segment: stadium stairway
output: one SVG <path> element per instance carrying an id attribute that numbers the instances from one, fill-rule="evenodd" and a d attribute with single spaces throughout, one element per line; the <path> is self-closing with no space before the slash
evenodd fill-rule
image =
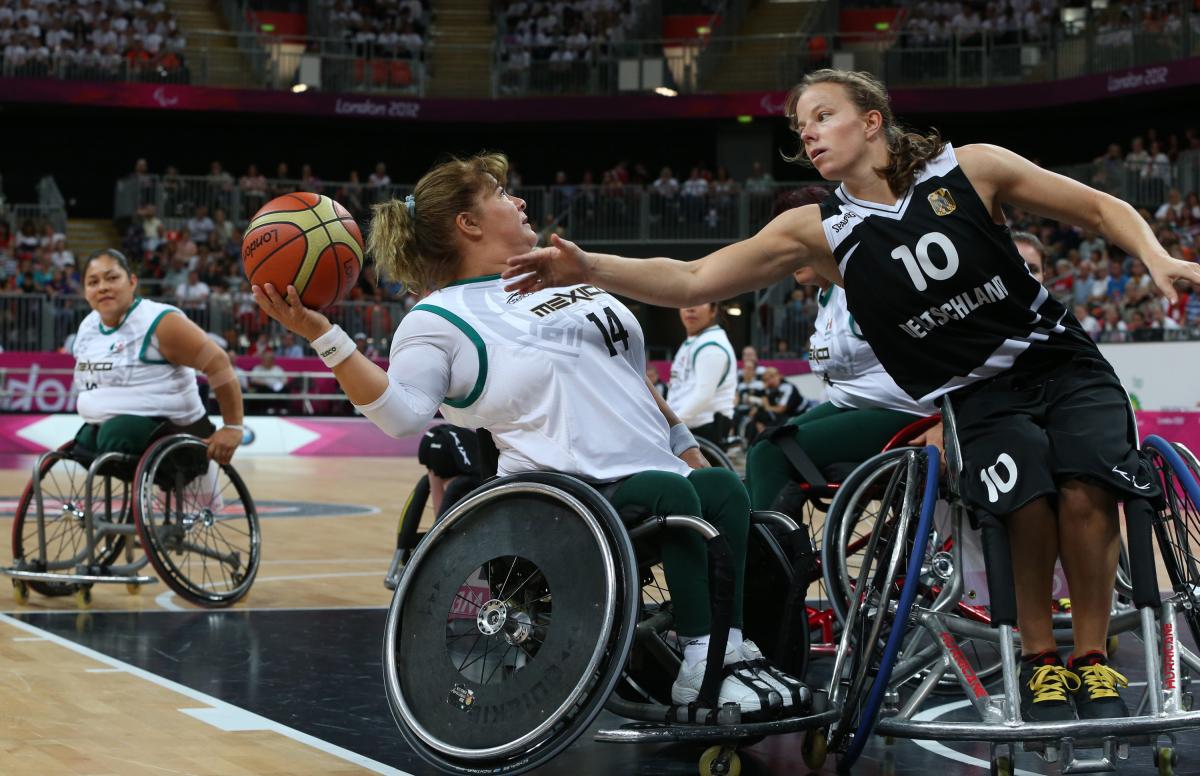
<path id="1" fill-rule="evenodd" d="M 185 63 L 192 72 L 194 83 L 235 88 L 255 88 L 261 86 L 254 77 L 247 59 L 238 49 L 229 24 L 220 12 L 214 0 L 166 0 L 168 10 L 175 16 L 180 29 L 187 41 L 185 52 Z"/>
<path id="2" fill-rule="evenodd" d="M 121 243 L 118 233 L 111 219 L 89 219 L 69 218 L 67 224 L 67 230 L 68 244 L 77 259 L 83 259 L 95 251 L 104 248 L 120 247 Z"/>
<path id="3" fill-rule="evenodd" d="M 433 0 L 432 9 L 433 21 L 428 31 L 430 80 L 426 93 L 432 97 L 492 97 L 493 46 L 495 39 L 495 26 L 488 3 L 484 0 Z"/>
<path id="4" fill-rule="evenodd" d="M 782 39 L 752 39 L 735 41 L 732 50 L 724 54 L 704 89 L 717 93 L 767 90 L 781 88 L 777 82 L 781 58 L 789 55 L 787 42 Z M 818 20 L 824 6 L 823 0 L 766 0 L 751 7 L 741 27 L 737 32 L 737 37 L 765 35 L 776 35 L 809 31 Z"/>

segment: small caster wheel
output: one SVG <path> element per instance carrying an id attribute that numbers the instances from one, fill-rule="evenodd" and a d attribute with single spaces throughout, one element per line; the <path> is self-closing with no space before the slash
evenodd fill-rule
<path id="1" fill-rule="evenodd" d="M 700 776 L 740 776 L 741 768 L 740 757 L 732 747 L 726 746 L 712 746 L 704 751 L 699 760 L 699 770 Z"/>
<path id="2" fill-rule="evenodd" d="M 1114 634 L 1109 636 L 1106 643 L 1106 649 L 1108 657 L 1112 657 L 1118 651 L 1119 641 L 1118 636 Z"/>
<path id="3" fill-rule="evenodd" d="M 1158 776 L 1174 776 L 1177 763 L 1177 755 L 1175 751 L 1172 747 L 1165 747 L 1154 750 L 1154 763 L 1157 769 Z"/>
<path id="4" fill-rule="evenodd" d="M 826 730 L 822 728 L 815 728 L 807 731 L 804 736 L 801 750 L 803 761 L 812 771 L 821 771 L 826 759 L 828 742 Z"/>
<path id="5" fill-rule="evenodd" d="M 90 608 L 92 601 L 92 595 L 90 586 L 84 585 L 79 585 L 74 592 L 74 596 L 77 606 L 81 609 L 85 609 Z"/>
<path id="6" fill-rule="evenodd" d="M 30 597 L 28 584 L 23 580 L 13 579 L 13 593 L 15 602 L 22 607 L 27 604 Z"/>
<path id="7" fill-rule="evenodd" d="M 1010 757 L 1006 756 L 998 756 L 991 761 L 990 768 L 990 772 L 991 776 L 1013 776 L 1014 771 L 1013 767 L 1013 763 Z"/>
<path id="8" fill-rule="evenodd" d="M 143 586 L 135 583 L 126 583 L 125 588 L 128 594 L 133 595 L 139 595 Z"/>

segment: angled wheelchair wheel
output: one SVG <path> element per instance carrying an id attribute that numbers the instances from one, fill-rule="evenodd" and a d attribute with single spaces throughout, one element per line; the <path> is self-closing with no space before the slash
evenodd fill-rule
<path id="1" fill-rule="evenodd" d="M 830 691 L 835 703 L 841 703 L 842 713 L 830 739 L 830 748 L 844 753 L 838 765 L 842 771 L 852 767 L 870 736 L 907 629 L 908 613 L 917 594 L 937 495 L 938 452 L 931 447 L 923 451 L 906 449 L 892 475 L 893 485 L 886 490 L 895 494 L 899 508 L 894 518 L 878 519 L 866 542 L 846 619 Z"/>
<path id="2" fill-rule="evenodd" d="M 261 532 L 253 499 L 238 473 L 229 465 L 209 465 L 204 441 L 188 435 L 174 435 L 155 442 L 140 459 L 134 479 L 134 517 L 141 542 L 154 569 L 166 584 L 185 600 L 204 606 L 226 606 L 244 597 L 253 582 L 260 559 Z"/>
<path id="3" fill-rule="evenodd" d="M 696 437 L 696 441 L 701 453 L 710 465 L 717 468 L 725 468 L 736 472 L 736 468 L 732 461 L 725 451 L 718 445 L 708 439 L 701 437 Z"/>
<path id="4" fill-rule="evenodd" d="M 450 510 L 418 546 L 399 579 L 386 622 L 384 647 L 384 677 L 389 705 L 405 739 L 422 758 L 441 769 L 456 773 L 520 773 L 548 762 L 586 729 L 618 684 L 631 646 L 639 607 L 638 573 L 629 538 L 612 507 L 596 491 L 569 477 L 544 472 L 498 479 L 475 491 Z"/>
<path id="5" fill-rule="evenodd" d="M 1144 451 L 1163 491 L 1163 502 L 1154 526 L 1162 560 L 1174 592 L 1184 598 L 1185 604 L 1179 608 L 1180 615 L 1187 621 L 1196 642 L 1200 644 L 1200 463 L 1187 447 L 1172 444 L 1157 436 L 1149 436 L 1144 441 Z"/>
<path id="6" fill-rule="evenodd" d="M 72 440 L 44 459 L 40 471 L 40 492 L 45 519 L 45 564 L 39 560 L 39 531 L 37 519 L 37 495 L 32 477 L 27 484 L 18 502 L 12 527 L 12 544 L 14 565 L 28 570 L 74 572 L 77 565 L 87 562 L 86 499 L 87 467 L 70 457 L 74 444 Z M 93 514 L 115 523 L 128 523 L 132 520 L 129 484 L 118 479 L 102 477 L 109 485 L 109 498 L 105 499 L 105 484 L 98 481 L 93 497 Z M 108 535 L 100 538 L 96 551 L 96 563 L 102 566 L 111 565 L 124 547 L 125 536 Z M 28 588 L 44 596 L 57 597 L 73 595 L 78 587 L 73 583 L 27 581 Z"/>

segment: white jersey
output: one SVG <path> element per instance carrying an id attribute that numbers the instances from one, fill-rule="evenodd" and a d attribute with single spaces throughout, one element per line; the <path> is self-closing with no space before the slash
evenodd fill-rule
<path id="1" fill-rule="evenodd" d="M 182 314 L 176 307 L 137 297 L 117 327 L 110 329 L 103 324 L 98 313 L 93 311 L 82 322 L 72 345 L 72 351 L 76 361 L 74 384 L 78 392 L 77 411 L 86 423 L 98 424 L 119 415 L 130 415 L 166 418 L 179 425 L 191 424 L 205 415 L 193 368 L 168 363 L 159 351 L 155 331 L 162 318 L 169 313 Z"/>
<path id="2" fill-rule="evenodd" d="M 732 419 L 736 400 L 737 366 L 733 348 L 725 332 L 715 324 L 696 335 L 686 339 L 677 352 L 671 368 L 669 395 L 669 406 L 690 429 L 713 422 L 716 412 Z"/>
<path id="3" fill-rule="evenodd" d="M 826 384 L 827 399 L 837 407 L 858 409 L 875 408 L 894 410 L 925 416 L 937 412 L 932 403 L 920 404 L 903 391 L 886 372 L 847 309 L 845 291 L 837 286 L 831 286 L 818 296 L 819 308 L 810 342 L 809 361 L 812 371 L 822 377 Z"/>
<path id="4" fill-rule="evenodd" d="M 598 482 L 612 481 L 647 470 L 664 470 L 686 475 L 691 469 L 671 452 L 668 424 L 645 383 L 644 334 L 635 316 L 605 290 L 588 285 L 546 289 L 527 295 L 506 292 L 498 274 L 460 281 L 429 295 L 405 317 L 396 331 L 389 374 L 401 390 L 427 392 L 422 386 L 444 385 L 440 409 L 447 420 L 456 425 L 489 429 L 499 450 L 499 470 L 502 475 L 531 470 L 555 470 Z M 431 380 L 428 374 L 444 369 L 448 372 Z"/>

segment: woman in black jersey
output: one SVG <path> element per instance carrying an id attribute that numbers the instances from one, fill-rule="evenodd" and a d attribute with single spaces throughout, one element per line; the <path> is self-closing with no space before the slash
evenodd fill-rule
<path id="1" fill-rule="evenodd" d="M 1171 258 L 1131 205 L 1041 168 L 1005 148 L 980 144 L 955 149 L 936 134 L 908 133 L 895 122 L 883 86 L 867 73 L 821 70 L 809 74 L 789 95 L 786 110 L 802 145 L 793 160 L 814 166 L 824 179 L 841 183 L 825 201 L 782 213 L 754 236 L 696 261 L 632 259 L 589 253 L 555 236 L 552 245 L 509 260 L 510 291 L 586 282 L 653 304 L 681 308 L 764 287 L 807 265 L 846 289 L 849 309 L 887 371 L 914 400 L 929 401 L 951 393 L 960 427 L 966 495 L 974 506 L 1006 521 L 1012 541 L 1022 647 L 1022 708 L 1027 720 L 1043 721 L 1128 715 L 1118 690 L 1126 680 L 1107 665 L 1104 649 L 1119 546 L 1117 501 L 1150 493 L 1151 480 L 1139 471 L 1132 414 L 1116 375 L 1074 317 L 1030 275 L 1005 224 L 1003 204 L 1091 229 L 1144 262 L 1161 292 L 1174 301 L 1176 279 L 1200 285 L 1200 266 Z M 1055 558 L 1061 556 L 1071 589 L 1076 644 L 1068 668 L 1056 652 L 1048 604 Z"/>

